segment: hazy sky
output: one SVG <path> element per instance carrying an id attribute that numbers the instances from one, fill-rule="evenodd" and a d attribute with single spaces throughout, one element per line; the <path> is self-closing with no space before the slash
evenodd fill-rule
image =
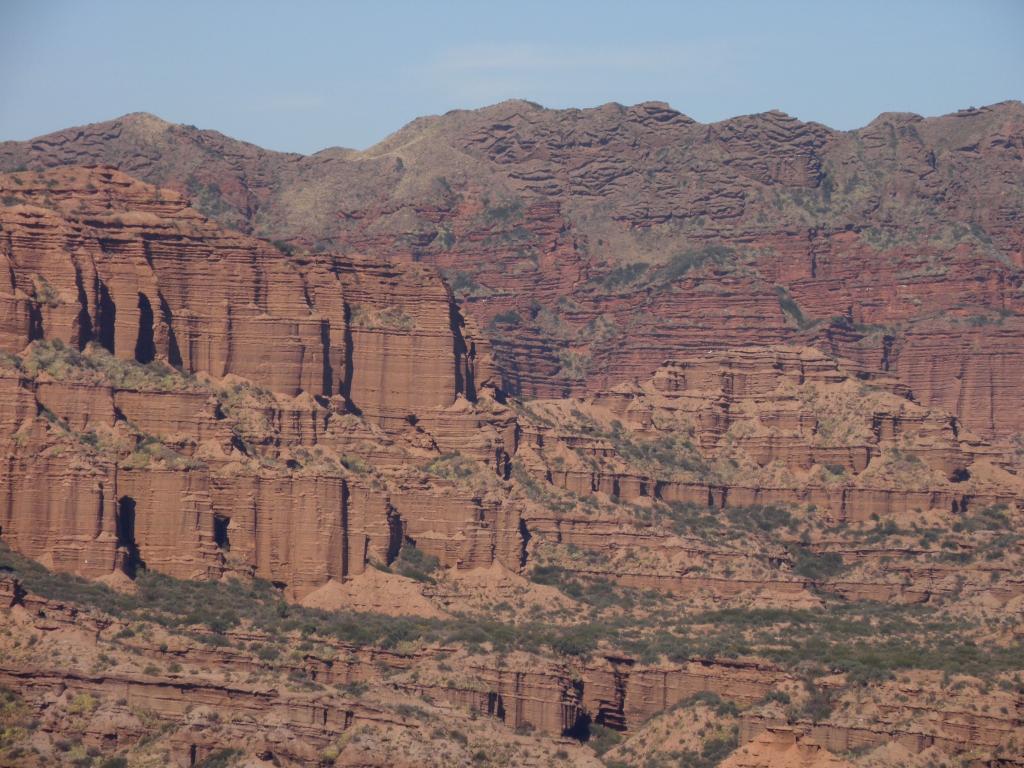
<path id="1" fill-rule="evenodd" d="M 366 147 L 420 115 L 481 106 L 517 96 L 558 108 L 660 100 L 702 122 L 778 108 L 798 117 L 845 129 L 863 126 L 881 111 L 910 111 L 931 115 L 1013 98 L 1024 99 L 1024 0 L 873 0 L 650 2 L 602 2 L 598 0 L 486 2 L 245 2 L 0 0 L 0 139 L 24 139 L 64 127 L 102 120 L 135 111 L 149 111 L 169 120 L 211 128 L 273 149 L 310 152 L 330 146 Z"/>

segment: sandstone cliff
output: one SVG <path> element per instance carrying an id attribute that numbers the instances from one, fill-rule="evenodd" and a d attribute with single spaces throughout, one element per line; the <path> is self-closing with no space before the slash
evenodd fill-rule
<path id="1" fill-rule="evenodd" d="M 867 372 L 888 371 L 914 390 L 922 404 L 941 406 L 983 436 L 1019 433 L 1024 404 L 1014 378 L 1022 366 L 1021 313 L 1024 109 L 1015 101 L 934 118 L 888 112 L 857 131 L 839 132 L 774 111 L 703 125 L 661 103 L 551 111 L 527 102 L 513 101 L 482 109 L 419 119 L 365 152 L 331 149 L 307 157 L 269 152 L 224 136 L 140 114 L 0 146 L 0 169 L 41 169 L 66 164 L 108 164 L 186 195 L 203 211 L 229 226 L 303 248 L 365 253 L 442 267 L 460 296 L 488 328 L 506 390 L 528 396 L 559 396 L 647 378 L 666 359 L 684 352 L 727 346 L 802 341 L 858 361 Z"/>
<path id="2" fill-rule="evenodd" d="M 983 765 L 1018 765 L 1020 744 L 1022 454 L 991 409 L 984 424 L 934 404 L 946 383 L 922 372 L 918 386 L 864 357 L 878 335 L 849 323 L 803 328 L 793 344 L 725 346 L 670 340 L 669 358 L 606 386 L 598 376 L 577 397 L 507 399 L 475 321 L 430 265 L 273 245 L 219 228 L 180 196 L 104 167 L 0 175 L 0 251 L 6 282 L 0 291 L 0 551 L 1 651 L 4 742 L 32 764 L 58 757 L 67 734 L 78 734 L 75 749 L 145 756 L 153 729 L 165 760 L 192 767 L 229 745 L 255 760 L 293 765 L 494 764 L 594 764 L 595 751 L 631 766 L 666 755 L 729 757 L 733 764 L 922 765 L 954 756 Z M 965 373 L 956 396 L 969 411 L 985 390 Z M 712 250 L 704 265 L 722 286 L 739 279 Z M 959 339 L 1013 325 L 964 321 Z M 808 165 L 772 169 L 789 183 L 807 183 Z M 945 319 L 913 326 L 944 347 Z M 884 355 L 903 354 L 905 340 L 881 336 Z M 742 281 L 722 318 L 750 300 Z M 787 298 L 771 289 L 759 299 L 784 309 Z"/>
<path id="3" fill-rule="evenodd" d="M 284 584 L 298 597 L 328 580 L 362 572 L 370 558 L 389 563 L 407 538 L 444 557 L 445 563 L 490 564 L 496 551 L 518 562 L 517 548 L 494 543 L 501 507 L 474 495 L 446 494 L 427 480 L 396 476 L 391 485 L 361 477 L 360 454 L 376 463 L 404 466 L 458 447 L 503 473 L 512 439 L 502 405 L 493 402 L 486 344 L 473 336 L 444 283 L 427 269 L 349 257 L 288 257 L 260 241 L 221 230 L 191 210 L 185 200 L 107 169 L 76 170 L 6 176 L 0 185 L 17 199 L 0 214 L 6 285 L 1 336 L 8 355 L 4 373 L 6 463 L 3 537 L 15 547 L 61 568 L 95 576 L 139 563 L 185 578 L 217 576 L 228 566 L 224 553 L 231 547 L 232 564 Z M 385 435 L 388 430 L 403 433 L 399 444 Z"/>

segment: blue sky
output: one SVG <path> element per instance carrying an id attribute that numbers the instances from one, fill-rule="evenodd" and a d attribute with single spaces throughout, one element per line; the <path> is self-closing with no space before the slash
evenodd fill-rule
<path id="1" fill-rule="evenodd" d="M 330 146 L 368 147 L 418 115 L 477 107 L 517 96 L 558 108 L 660 100 L 704 122 L 775 108 L 841 129 L 860 127 L 882 111 L 909 111 L 932 115 L 1013 98 L 1024 99 L 1024 3 L 1020 0 L 900 0 L 732 2 L 600 2 L 596 0 L 490 2 L 249 2 L 0 0 L 0 139 L 24 139 L 64 127 L 107 119 L 132 111 L 149 111 L 169 120 L 211 128 L 273 149 L 310 152 Z"/>

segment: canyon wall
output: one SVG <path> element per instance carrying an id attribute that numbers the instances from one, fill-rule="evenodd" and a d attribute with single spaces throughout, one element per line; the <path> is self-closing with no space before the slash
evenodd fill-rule
<path id="1" fill-rule="evenodd" d="M 430 269 L 343 256 L 289 257 L 257 239 L 223 231 L 193 211 L 184 199 L 107 169 L 75 169 L 4 177 L 0 187 L 17 200 L 0 213 L 0 253 L 8 283 L 1 291 L 3 349 L 12 354 L 3 373 L 6 461 L 2 535 L 13 547 L 60 569 L 95 576 L 143 564 L 181 578 L 215 578 L 231 564 L 285 585 L 296 598 L 326 582 L 360 573 L 372 559 L 387 565 L 407 539 L 450 564 L 489 565 L 497 551 L 518 563 L 518 545 L 495 544 L 501 504 L 438 488 L 422 478 L 396 477 L 390 488 L 347 468 L 341 458 L 349 452 L 401 467 L 458 447 L 504 472 L 515 436 L 501 405 L 494 401 L 488 348 L 462 316 L 443 281 Z M 279 452 L 317 446 L 330 452 L 322 466 L 304 472 L 294 457 L 277 462 Z M 51 357 L 26 374 L 17 355 L 34 342 L 43 343 Z M 166 455 L 144 454 L 149 443 L 168 446 Z M 476 402 L 482 389 L 490 410 L 481 414 Z M 399 448 L 386 432 L 408 432 Z M 250 461 L 257 449 L 275 457 Z"/>
<path id="2" fill-rule="evenodd" d="M 802 601 L 812 581 L 794 576 L 792 554 L 771 549 L 744 553 L 679 538 L 666 514 L 671 505 L 726 511 L 770 505 L 803 507 L 840 525 L 913 520 L 933 510 L 965 518 L 991 506 L 1017 510 L 1022 490 L 1010 449 L 972 433 L 958 416 L 924 406 L 892 372 L 867 370 L 805 346 L 748 347 L 677 356 L 642 384 L 621 383 L 579 400 L 539 400 L 516 409 L 503 404 L 487 342 L 459 309 L 445 283 L 428 267 L 329 254 L 284 253 L 254 238 L 221 230 L 177 196 L 108 169 L 60 169 L 0 176 L 0 191 L 16 199 L 2 209 L 0 253 L 9 275 L 1 334 L 8 354 L 0 376 L 5 440 L 3 541 L 53 567 L 92 577 L 145 567 L 183 578 L 215 578 L 234 571 L 276 582 L 292 600 L 395 561 L 407 543 L 447 566 L 466 569 L 500 563 L 515 572 L 530 568 L 541 548 L 578 546 L 614 559 L 647 551 L 665 560 L 661 567 L 622 566 L 616 578 L 624 584 L 685 594 L 739 595 L 768 589 L 779 601 Z M 950 590 L 952 575 L 922 551 L 902 552 L 899 584 L 881 563 L 900 547 L 868 553 L 855 542 L 818 547 L 873 570 L 827 586 L 838 594 L 913 602 Z M 614 505 L 595 517 L 585 504 L 607 504 L 656 506 L 657 516 L 639 524 Z M 997 590 L 1005 602 L 1017 595 L 1018 584 L 1008 579 Z M 573 567 L 589 578 L 601 578 L 602 569 Z M 747 574 L 717 572 L 732 563 Z"/>
<path id="3" fill-rule="evenodd" d="M 1024 108 L 1013 101 L 932 118 L 887 112 L 857 131 L 838 131 L 775 111 L 703 125 L 660 102 L 553 111 L 521 100 L 417 120 L 364 152 L 331 148 L 310 156 L 273 153 L 218 134 L 140 114 L 0 146 L 0 168 L 38 170 L 72 164 L 106 164 L 184 194 L 202 211 L 229 227 L 277 240 L 299 249 L 362 253 L 442 268 L 463 303 L 485 325 L 505 388 L 513 394 L 544 398 L 599 391 L 622 381 L 644 381 L 668 358 L 723 346 L 804 342 L 857 362 L 865 372 L 889 372 L 914 391 L 919 401 L 951 412 L 979 435 L 1004 437 L 1020 432 L 1024 401 L 1013 380 L 1024 353 L 1021 321 L 1024 247 Z M 308 357 L 287 379 L 315 375 L 316 361 Z"/>

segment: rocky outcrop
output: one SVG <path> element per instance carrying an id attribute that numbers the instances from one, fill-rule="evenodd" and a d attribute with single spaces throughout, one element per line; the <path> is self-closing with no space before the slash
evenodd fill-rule
<path id="1" fill-rule="evenodd" d="M 342 256 L 288 257 L 259 240 L 224 232 L 193 211 L 181 196 L 149 187 L 117 172 L 93 168 L 4 176 L 3 189 L 18 190 L 19 202 L 0 213 L 1 253 L 9 279 L 2 333 L 8 353 L 35 350 L 10 361 L 3 376 L 6 453 L 2 536 L 10 545 L 57 568 L 93 576 L 143 565 L 182 578 L 213 578 L 232 567 L 283 584 L 296 599 L 327 582 L 360 574 L 371 560 L 389 564 L 407 540 L 452 566 L 489 565 L 498 556 L 519 567 L 518 520 L 507 520 L 498 501 L 407 468 L 460 448 L 504 477 L 515 442 L 514 419 L 494 399 L 487 347 L 457 309 L 445 284 L 430 269 Z M 394 466 L 394 479 L 361 478 L 366 462 Z"/>
<path id="2" fill-rule="evenodd" d="M 308 183 L 305 158 L 261 177 L 272 155 L 248 147 L 234 158 L 252 179 L 214 194 L 207 177 L 231 141 L 203 133 L 213 159 L 206 170 L 167 162 L 188 132 L 135 116 L 114 130 L 38 142 L 30 162 L 61 167 L 0 175 L 0 513 L 0 543 L 49 567 L 145 594 L 167 576 L 267 591 L 242 615 L 116 616 L 114 593 L 26 567 L 0 579 L 0 601 L 11 633 L 0 633 L 0 685 L 23 693 L 3 714 L 32 705 L 46 744 L 72 729 L 95 750 L 131 751 L 159 721 L 170 759 L 191 766 L 231 743 L 286 764 L 400 764 L 394 744 L 424 763 L 416 741 L 462 743 L 467 753 L 432 755 L 439 764 L 464 764 L 492 747 L 424 723 L 475 713 L 474 734 L 502 726 L 500 738 L 543 747 L 538 765 L 587 749 L 569 741 L 640 733 L 657 714 L 697 723 L 676 756 L 737 747 L 731 764 L 831 764 L 861 750 L 901 749 L 923 764 L 927 753 L 1011 755 L 1019 729 L 1015 669 L 1024 581 L 1018 536 L 1024 490 L 1017 421 L 1020 290 L 1019 203 L 975 178 L 977 164 L 1012 189 L 1019 149 L 1014 105 L 935 122 L 890 115 L 857 134 L 843 135 L 775 113 L 703 127 L 659 104 L 560 114 L 519 103 L 417 123 L 366 153 L 328 152 L 316 161 L 331 204 L 281 192 Z M 107 156 L 140 122 L 170 143 L 139 161 L 138 172 L 188 180 L 178 192 L 157 189 L 109 167 L 62 167 L 65 159 Z M 900 622 L 963 639 L 951 663 L 908 636 Z M 219 228 L 188 200 L 226 221 L 268 235 L 299 220 L 278 244 Z M 892 645 L 855 630 L 850 616 L 899 638 Z M 981 677 L 937 682 L 914 677 L 959 668 Z M 75 599 L 39 599 L 20 580 L 46 585 Z M 309 210 L 335 228 L 309 240 Z M 822 632 L 821 644 L 788 642 L 811 626 Z M 835 632 L 820 623 L 823 604 L 843 618 Z M 990 138 L 965 161 L 962 138 Z M 911 244 L 904 235 L 909 210 L 922 225 Z M 457 157 L 458 174 L 422 176 Z M 550 397 L 507 401 L 499 382 L 517 392 Z M 85 614 L 74 600 L 101 603 L 105 616 Z M 340 167 L 354 173 L 339 190 L 329 182 Z M 945 172 L 961 172 L 966 182 L 950 191 Z M 614 759 L 641 760 L 623 743 Z M 494 761 L 520 764 L 513 747 Z"/>
<path id="3" fill-rule="evenodd" d="M 1009 466 L 1004 451 L 973 436 L 955 417 L 920 406 L 905 388 L 888 378 L 856 379 L 831 358 L 812 348 L 775 347 L 737 349 L 708 353 L 662 366 L 650 382 L 639 386 L 623 385 L 590 398 L 595 417 L 627 426 L 632 433 L 610 431 L 599 437 L 563 432 L 536 423 L 523 427 L 524 442 L 535 447 L 561 445 L 591 462 L 574 470 L 568 463 L 551 471 L 552 481 L 581 494 L 599 490 L 629 499 L 648 497 L 718 506 L 766 504 L 813 504 L 840 520 L 862 521 L 875 517 L 894 517 L 914 509 L 945 508 L 966 513 L 968 507 L 1015 503 L 1018 488 L 1007 476 L 1005 485 L 972 476 L 970 465 Z M 761 470 L 785 470 L 793 484 L 790 488 L 777 471 L 770 482 L 751 483 L 752 475 L 725 479 L 721 486 L 682 479 L 687 474 L 707 477 L 709 473 L 662 467 L 662 474 L 644 475 L 634 467 L 612 468 L 631 438 L 671 438 L 682 429 L 692 449 L 704 454 L 729 454 Z M 921 470 L 915 482 L 910 471 L 897 478 L 887 466 L 894 452 Z M 822 477 L 817 468 L 826 468 L 831 478 Z M 805 482 L 807 473 L 820 479 Z"/>
<path id="4" fill-rule="evenodd" d="M 1015 714 L 1005 715 L 982 715 L 941 707 L 914 721 L 914 727 L 909 728 L 894 717 L 892 722 L 861 726 L 824 722 L 820 723 L 802 722 L 791 724 L 767 721 L 757 718 L 745 719 L 741 726 L 741 740 L 764 741 L 762 734 L 781 728 L 791 732 L 793 740 L 809 742 L 832 752 L 866 751 L 884 745 L 897 744 L 913 755 L 934 747 L 944 753 L 966 753 L 971 750 L 996 749 L 1007 742 L 1019 727 L 1019 721 Z"/>
<path id="5" fill-rule="evenodd" d="M 652 716 L 700 693 L 711 694 L 746 704 L 762 699 L 766 693 L 788 678 L 786 674 L 770 665 L 701 659 L 696 659 L 686 664 L 654 668 L 638 665 L 635 659 L 608 657 L 601 664 L 588 667 L 585 674 L 584 703 L 596 722 L 618 730 L 635 729 Z"/>
<path id="6" fill-rule="evenodd" d="M 1012 531 L 1024 496 L 1013 448 L 985 442 L 965 429 L 955 416 L 921 406 L 900 383 L 888 377 L 862 378 L 813 348 L 771 347 L 710 352 L 665 364 L 643 385 L 623 385 L 579 400 L 536 400 L 523 410 L 518 464 L 563 493 L 532 491 L 539 504 L 523 508 L 534 556 L 592 582 L 607 579 L 630 587 L 670 592 L 688 601 L 754 599 L 792 608 L 814 603 L 811 591 L 850 599 L 912 604 L 960 595 L 1008 605 L 1023 593 L 1016 578 L 979 558 L 999 539 L 996 530 Z M 946 538 L 943 553 L 916 533 L 938 517 L 957 532 L 976 524 L 993 533 Z M 815 540 L 796 534 L 800 522 L 788 510 L 797 510 L 841 532 Z M 815 575 L 809 559 L 830 558 L 835 573 Z M 971 523 L 1006 512 L 1006 522 Z M 772 532 L 760 543 L 759 529 Z M 743 546 L 729 542 L 743 536 Z"/>
<path id="7" fill-rule="evenodd" d="M 78 350 L 95 341 L 119 358 L 146 363 L 160 358 L 190 373 L 204 372 L 216 377 L 235 374 L 276 392 L 320 396 L 344 395 L 349 405 L 376 420 L 401 419 L 421 411 L 450 406 L 459 393 L 475 400 L 477 386 L 490 380 L 486 366 L 478 371 L 477 341 L 464 332 L 466 326 L 444 283 L 426 269 L 345 257 L 288 258 L 266 243 L 221 230 L 193 211 L 179 194 L 156 190 L 113 170 L 73 169 L 40 174 L 16 174 L 3 178 L 0 191 L 19 202 L 2 210 L 3 264 L 10 281 L 0 299 L 5 307 L 0 335 L 6 349 L 17 350 L 36 338 L 59 340 Z"/>
<path id="8" fill-rule="evenodd" d="M 70 164 L 105 164 L 174 189 L 223 224 L 307 248 L 328 248 L 436 265 L 444 270 L 472 312 L 488 324 L 505 387 L 515 393 L 543 398 L 598 391 L 624 381 L 645 380 L 666 358 L 717 347 L 810 341 L 824 350 L 860 360 L 866 372 L 890 372 L 916 393 L 920 402 L 948 409 L 979 435 L 1004 437 L 1019 430 L 1020 405 L 1012 377 L 1021 360 L 1022 175 L 1023 110 L 1015 101 L 934 118 L 887 113 L 858 131 L 840 132 L 774 111 L 703 125 L 658 102 L 563 111 L 512 101 L 415 121 L 364 153 L 332 149 L 307 157 L 269 152 L 217 134 L 139 114 L 0 146 L 0 168 L 40 170 Z"/>
<path id="9" fill-rule="evenodd" d="M 726 768 L 809 768 L 851 768 L 852 764 L 838 757 L 811 737 L 802 736 L 786 726 L 774 728 L 766 728 L 721 764 Z"/>
<path id="10" fill-rule="evenodd" d="M 591 721 L 619 730 L 633 729 L 655 714 L 703 692 L 749 705 L 791 677 L 773 665 L 697 658 L 686 664 L 644 665 L 629 657 L 608 656 L 580 665 L 518 654 L 498 660 L 487 657 L 457 657 L 461 682 L 434 682 L 435 664 L 456 658 L 458 648 L 436 647 L 410 651 L 358 646 L 325 639 L 319 653 L 306 653 L 281 662 L 280 672 L 328 686 L 340 687 L 389 681 L 396 689 L 492 717 L 515 730 L 536 730 L 555 735 L 577 732 Z M 280 707 L 289 707 L 296 724 L 307 720 L 312 700 L 285 692 L 242 686 L 202 684 L 175 675 L 156 680 L 127 675 L 77 675 L 67 680 L 72 693 L 89 692 L 101 698 L 128 699 L 129 710 L 148 710 L 163 718 L 182 718 L 188 704 L 207 707 L 228 714 L 234 700 L 249 702 L 240 706 L 253 710 L 256 720 Z M 130 634 L 126 648 L 152 661 L 214 671 L 220 677 L 251 673 L 265 665 L 247 646 L 256 648 L 266 638 L 257 633 L 235 630 L 226 633 L 228 643 L 205 644 L 201 632 L 192 640 L 181 638 L 159 644 Z M 102 642 L 119 639 L 125 624 L 100 618 L 24 591 L 13 579 L 0 579 L 0 596 L 5 596 L 3 611 L 19 605 L 46 632 L 84 628 Z M 39 697 L 60 678 L 54 671 L 0 668 L 0 684 L 36 680 L 25 692 Z M 375 717 L 356 702 L 328 703 L 328 709 L 349 709 L 347 719 L 325 730 L 322 714 L 310 717 L 319 738 L 328 739 L 364 716 Z M 200 693 L 193 700 L 183 695 L 194 686 Z"/>
<path id="11" fill-rule="evenodd" d="M 73 675 L 65 671 L 0 667 L 0 684 L 13 687 L 30 698 L 67 696 L 69 700 L 78 697 L 127 702 L 106 713 L 106 722 L 93 720 L 81 735 L 88 745 L 110 753 L 133 744 L 147 733 L 147 726 L 133 712 L 141 711 L 157 721 L 180 722 L 196 707 L 232 716 L 234 739 L 241 743 L 247 738 L 257 755 L 278 755 L 288 761 L 308 764 L 316 759 L 320 751 L 348 729 L 367 722 L 403 725 L 399 717 L 339 698 L 324 700 L 322 696 L 282 694 L 277 690 L 240 685 L 203 684 L 191 681 L 112 675 Z M 200 728 L 183 728 L 170 741 L 174 764 L 186 767 L 217 752 L 223 745 L 223 736 Z M 278 729 L 269 733 L 263 724 L 269 721 L 279 723 Z M 60 728 L 59 722 L 49 727 Z"/>

